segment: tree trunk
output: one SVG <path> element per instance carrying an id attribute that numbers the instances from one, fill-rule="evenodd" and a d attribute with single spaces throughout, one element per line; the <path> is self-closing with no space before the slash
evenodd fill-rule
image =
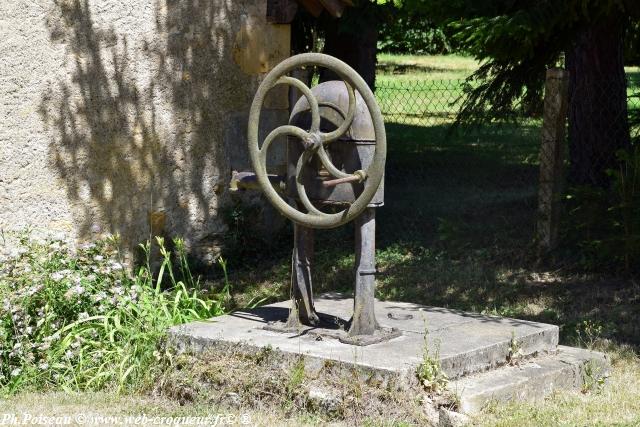
<path id="1" fill-rule="evenodd" d="M 603 187 L 608 184 L 606 170 L 616 166 L 616 151 L 630 146 L 630 139 L 627 108 L 626 81 L 623 58 L 625 26 L 623 17 L 613 16 L 606 19 L 601 19 L 580 32 L 571 51 L 567 53 L 566 63 L 569 74 L 569 152 L 570 162 L 569 181 L 574 185 L 591 185 Z"/>
<path id="2" fill-rule="evenodd" d="M 373 91 L 375 87 L 375 78 L 377 55 L 378 23 L 374 13 L 363 9 L 376 6 L 363 6 L 358 8 L 347 8 L 343 17 L 339 19 L 332 18 L 324 20 L 325 42 L 323 53 L 337 57 L 355 69 L 363 78 Z M 320 82 L 337 79 L 336 75 L 323 69 L 320 73 Z"/>

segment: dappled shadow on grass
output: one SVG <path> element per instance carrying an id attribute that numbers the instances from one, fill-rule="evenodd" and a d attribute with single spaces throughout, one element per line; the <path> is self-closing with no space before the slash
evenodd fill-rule
<path id="1" fill-rule="evenodd" d="M 438 72 L 455 71 L 459 70 L 454 68 L 450 69 L 440 67 L 436 67 L 423 64 L 413 63 L 404 63 L 392 61 L 386 61 L 382 62 L 379 62 L 376 67 L 378 72 L 388 74 L 424 73 Z"/>
<path id="2" fill-rule="evenodd" d="M 536 128 L 518 127 L 488 127 L 484 129 L 462 129 L 450 134 L 448 126 L 426 127 L 396 124 L 387 124 L 389 143 L 385 188 L 385 207 L 379 210 L 378 240 L 383 247 L 400 241 L 430 247 L 437 242 L 453 243 L 457 248 L 484 249 L 489 244 L 498 244 L 503 236 L 512 236 L 514 226 L 521 232 L 517 242 L 509 241 L 502 252 L 520 251 L 531 240 L 537 185 L 537 151 L 538 133 Z"/>
<path id="3" fill-rule="evenodd" d="M 539 266 L 533 242 L 536 210 L 539 131 L 535 125 L 485 128 L 450 134 L 446 126 L 428 127 L 387 124 L 389 147 L 385 191 L 385 206 L 377 210 L 378 297 L 387 300 L 404 301 L 551 323 L 561 325 L 562 343 L 579 344 L 577 333 L 586 321 L 600 326 L 602 335 L 623 343 L 638 345 L 639 331 L 632 314 L 640 308 L 638 287 L 627 282 L 605 282 L 561 272 L 547 273 Z M 316 294 L 333 290 L 353 292 L 353 228 L 351 224 L 335 230 L 317 231 L 314 283 Z M 232 279 L 237 286 L 238 302 L 265 296 L 271 301 L 289 298 L 290 244 L 285 241 L 277 257 L 263 260 L 245 272 L 246 263 Z"/>
<path id="4" fill-rule="evenodd" d="M 446 125 L 429 127 L 394 124 L 387 124 L 389 147 L 385 187 L 385 206 L 377 211 L 377 246 L 382 249 L 400 246 L 430 248 L 437 246 L 455 254 L 473 251 L 484 253 L 499 253 L 495 256 L 504 261 L 520 257 L 532 239 L 535 192 L 537 177 L 536 159 L 538 136 L 535 128 L 495 126 L 451 133 Z M 353 278 L 351 262 L 354 244 L 353 224 L 334 230 L 321 230 L 317 232 L 317 249 L 316 290 L 351 289 Z M 280 283 L 280 289 L 287 293 L 288 283 L 288 263 L 291 245 L 284 241 L 284 245 L 277 248 L 270 248 L 271 259 L 231 259 L 231 271 L 238 271 L 250 265 L 249 271 L 236 278 L 242 283 L 255 282 L 264 284 L 270 277 Z"/>
<path id="5" fill-rule="evenodd" d="M 626 75 L 628 83 L 628 88 L 633 89 L 631 90 L 637 91 L 640 87 L 640 71 L 629 71 L 631 72 L 626 72 Z"/>
<path id="6" fill-rule="evenodd" d="M 469 251 L 466 256 L 452 257 L 446 252 L 427 250 L 420 248 L 393 247 L 379 253 L 379 266 L 382 271 L 378 286 L 380 298 L 405 301 L 556 324 L 561 327 L 561 343 L 585 345 L 585 328 L 599 329 L 596 335 L 589 338 L 607 338 L 617 342 L 640 346 L 640 329 L 634 317 L 640 308 L 640 288 L 637 283 L 620 280 L 604 280 L 555 272 L 541 271 L 533 266 L 521 268 L 510 268 L 493 256 Z"/>

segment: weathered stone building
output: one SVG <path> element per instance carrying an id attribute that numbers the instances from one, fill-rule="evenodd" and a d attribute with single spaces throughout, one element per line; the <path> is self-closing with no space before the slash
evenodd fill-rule
<path id="1" fill-rule="evenodd" d="M 62 233 L 79 240 L 89 239 L 96 233 L 118 233 L 129 248 L 153 235 L 183 236 L 193 248 L 205 247 L 226 228 L 218 212 L 229 199 L 228 188 L 232 170 L 247 169 L 246 130 L 249 105 L 264 73 L 290 54 L 290 27 L 277 17 L 288 14 L 292 3 L 261 0 L 5 0 L 0 3 L 0 120 L 0 229 L 4 231 L 30 229 Z M 262 126 L 271 128 L 288 120 L 287 92 L 272 95 Z M 342 7 L 339 0 L 307 0 L 301 3 L 317 12 L 325 4 Z"/>
<path id="2" fill-rule="evenodd" d="M 233 170 L 249 170 L 246 148 L 246 128 L 250 103 L 263 75 L 290 54 L 290 22 L 297 6 L 292 0 L 7 0 L 0 3 L 0 162 L 0 231 L 31 229 L 62 233 L 80 241 L 101 233 L 118 233 L 129 248 L 153 235 L 182 236 L 193 249 L 209 248 L 226 228 L 219 211 L 231 200 L 228 189 Z M 269 98 L 261 126 L 268 130 L 287 121 L 289 104 L 284 86 Z M 324 9 L 335 16 L 341 15 L 346 0 L 300 0 L 301 4 L 316 16 Z"/>

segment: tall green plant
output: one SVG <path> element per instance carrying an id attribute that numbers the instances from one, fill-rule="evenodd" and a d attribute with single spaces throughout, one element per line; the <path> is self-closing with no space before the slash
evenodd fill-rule
<path id="1" fill-rule="evenodd" d="M 222 314 L 229 295 L 229 282 L 221 294 L 208 298 L 201 297 L 200 285 L 189 270 L 184 242 L 179 239 L 174 240 L 175 256 L 167 250 L 162 238 L 157 239 L 162 259 L 158 273 L 154 275 L 150 266 L 150 243 L 141 246 L 147 258 L 146 264 L 131 275 L 121 260 L 115 238 L 80 247 L 76 253 L 61 241 L 33 241 L 24 236 L 21 248 L 2 262 L 0 269 L 0 293 L 4 302 L 0 310 L 0 389 L 4 395 L 26 389 L 60 388 L 68 391 L 108 389 L 122 391 L 146 386 L 159 370 L 171 363 L 171 354 L 161 345 L 170 326 Z M 220 264 L 224 271 L 227 267 L 221 258 Z M 176 259 L 180 275 L 173 267 Z"/>
<path id="2" fill-rule="evenodd" d="M 379 52 L 410 54 L 444 54 L 452 52 L 454 48 L 443 26 L 437 25 L 429 19 L 428 15 L 419 13 L 409 8 L 386 8 L 389 12 L 382 21 L 379 29 L 378 40 L 378 48 Z"/>

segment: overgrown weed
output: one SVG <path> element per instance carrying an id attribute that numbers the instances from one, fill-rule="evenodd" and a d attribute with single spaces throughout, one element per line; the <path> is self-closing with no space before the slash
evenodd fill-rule
<path id="1" fill-rule="evenodd" d="M 202 296 L 199 280 L 190 273 L 184 241 L 174 239 L 175 255 L 168 250 L 162 237 L 156 239 L 162 258 L 158 271 L 154 275 L 150 261 L 151 243 L 141 245 L 146 258 L 145 264 L 132 272 L 119 255 L 117 236 L 74 248 L 60 239 L 34 240 L 24 233 L 19 240 L 19 246 L 0 261 L 0 295 L 3 301 L 0 311 L 0 394 L 7 395 L 26 390 L 61 389 L 67 391 L 102 390 L 128 391 L 148 386 L 156 374 L 172 361 L 171 353 L 161 345 L 170 326 L 222 314 L 230 292 L 228 279 L 220 293 L 206 298 Z M 226 277 L 226 264 L 221 258 L 219 263 Z"/>

